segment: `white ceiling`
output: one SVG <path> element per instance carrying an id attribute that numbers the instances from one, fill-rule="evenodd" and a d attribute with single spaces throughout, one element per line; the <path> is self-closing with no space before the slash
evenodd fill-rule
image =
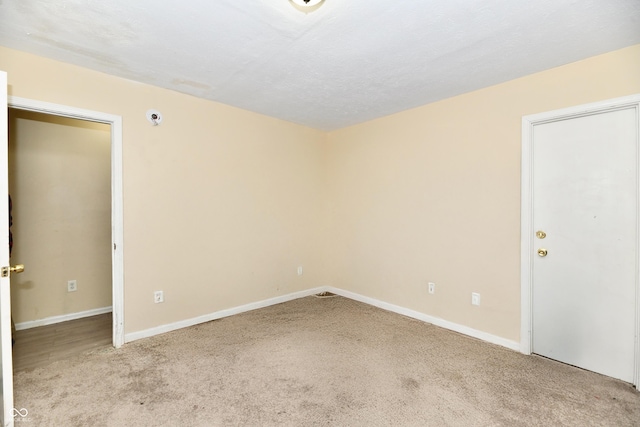
<path id="1" fill-rule="evenodd" d="M 329 0 L 317 11 L 305 16 L 283 0 L 0 0 L 0 45 L 24 51 L 208 99 L 323 130 L 338 129 L 616 49 L 640 43 L 640 0 Z"/>

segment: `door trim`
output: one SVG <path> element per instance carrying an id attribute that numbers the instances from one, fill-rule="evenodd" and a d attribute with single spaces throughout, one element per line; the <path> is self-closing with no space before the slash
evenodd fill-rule
<path id="1" fill-rule="evenodd" d="M 535 253 L 533 245 L 533 176 L 533 128 L 537 125 L 611 111 L 629 108 L 634 108 L 636 113 L 636 143 L 638 156 L 637 163 L 636 186 L 638 203 L 640 203 L 640 124 L 640 94 L 629 96 L 526 116 L 522 118 L 521 194 L 521 320 L 520 349 L 521 353 L 532 354 L 532 265 Z M 636 288 L 636 306 L 634 384 L 640 390 L 640 261 L 636 260 L 635 284 Z M 636 253 L 640 255 L 640 207 L 637 203 L 636 210 Z"/>
<path id="2" fill-rule="evenodd" d="M 12 96 L 8 96 L 8 107 L 16 109 L 37 112 L 82 120 L 109 124 L 111 128 L 111 199 L 112 213 L 111 217 L 112 239 L 112 268 L 113 346 L 118 348 L 124 344 L 124 279 L 123 212 L 123 199 L 122 120 L 121 116 L 45 102 Z"/>

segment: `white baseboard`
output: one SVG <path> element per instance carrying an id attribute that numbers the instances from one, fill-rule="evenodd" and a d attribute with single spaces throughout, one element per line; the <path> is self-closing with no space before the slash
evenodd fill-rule
<path id="1" fill-rule="evenodd" d="M 322 286 L 315 288 L 289 294 L 224 310 L 177 322 L 131 333 L 125 335 L 125 342 L 130 342 L 179 329 L 253 310 L 289 301 L 323 292 L 331 292 L 338 295 L 428 323 L 494 344 L 502 346 L 520 352 L 520 343 L 439 318 L 362 295 L 329 286 Z"/>
<path id="2" fill-rule="evenodd" d="M 364 296 L 359 294 L 331 287 L 326 287 L 327 291 L 389 311 L 393 312 L 460 333 L 494 344 L 502 346 L 516 351 L 520 351 L 520 343 L 452 322 L 409 309 Z"/>
<path id="3" fill-rule="evenodd" d="M 88 310 L 86 311 L 50 317 L 32 321 L 28 321 L 15 324 L 16 330 L 23 330 L 43 326 L 59 323 L 63 322 L 107 313 L 112 312 L 112 306 Z"/>
<path id="4" fill-rule="evenodd" d="M 494 344 L 502 346 L 520 352 L 520 343 L 439 318 L 352 292 L 329 286 L 322 286 L 281 296 L 223 310 L 189 319 L 136 332 L 125 334 L 126 343 L 183 328 L 253 310 L 258 309 L 312 295 L 322 292 L 330 292 L 357 301 L 457 332 Z M 112 312 L 112 307 L 105 307 L 76 313 L 50 317 L 38 320 L 16 323 L 16 330 L 20 330 L 49 325 Z"/>
<path id="5" fill-rule="evenodd" d="M 327 287 L 319 287 L 272 298 L 265 300 L 227 309 L 189 319 L 136 332 L 125 334 L 125 343 L 148 337 L 207 322 L 253 310 L 262 308 L 281 303 L 316 294 L 327 290 Z"/>

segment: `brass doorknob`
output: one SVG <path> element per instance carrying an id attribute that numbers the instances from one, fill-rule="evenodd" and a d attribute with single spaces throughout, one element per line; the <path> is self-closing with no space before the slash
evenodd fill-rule
<path id="1" fill-rule="evenodd" d="M 547 250 L 543 248 L 539 248 L 537 252 L 540 257 L 545 257 L 547 254 Z"/>
<path id="2" fill-rule="evenodd" d="M 544 239 L 546 237 L 546 233 L 544 231 L 540 230 L 536 232 L 536 237 L 540 239 Z"/>
<path id="3" fill-rule="evenodd" d="M 25 268 L 25 266 L 21 264 L 17 264 L 19 265 L 12 266 L 9 268 L 12 274 L 13 273 L 20 273 L 24 272 Z"/>

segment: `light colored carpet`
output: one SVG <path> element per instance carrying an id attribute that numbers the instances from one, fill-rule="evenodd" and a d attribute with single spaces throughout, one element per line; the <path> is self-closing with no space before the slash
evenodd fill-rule
<path id="1" fill-rule="evenodd" d="M 27 372 L 18 372 L 15 377 L 15 407 L 29 410 L 25 420 L 33 426 L 485 426 L 640 426 L 640 394 L 625 383 L 539 357 L 531 357 L 341 297 L 321 299 L 309 297 L 130 343 L 118 350 L 110 348 L 89 353 Z"/>

